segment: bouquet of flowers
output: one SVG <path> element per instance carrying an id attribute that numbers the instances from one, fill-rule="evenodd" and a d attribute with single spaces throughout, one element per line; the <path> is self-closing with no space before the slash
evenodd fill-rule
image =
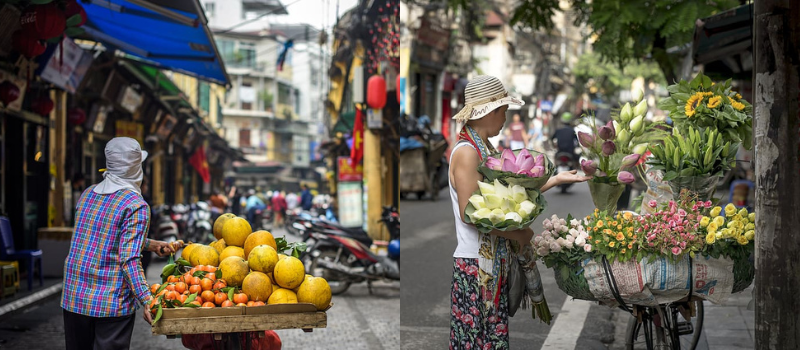
<path id="1" fill-rule="evenodd" d="M 506 186 L 501 183 L 499 179 L 495 179 L 492 183 L 478 181 L 479 189 L 469 198 L 469 202 L 465 210 L 465 222 L 474 224 L 480 232 L 486 233 L 494 229 L 504 231 L 521 229 L 529 226 L 535 219 L 537 215 L 543 211 L 546 205 L 545 199 L 540 194 L 538 190 L 527 190 L 519 185 Z"/>
<path id="2" fill-rule="evenodd" d="M 630 184 L 636 180 L 631 170 L 639 163 L 640 158 L 647 149 L 650 142 L 661 138 L 665 135 L 664 131 L 657 128 L 660 124 L 656 123 L 647 124 L 644 119 L 647 108 L 647 102 L 641 98 L 642 93 L 638 93 L 636 106 L 632 108 L 629 103 L 623 106 L 619 113 L 612 116 L 611 120 L 606 124 L 598 127 L 596 118 L 588 116 L 593 133 L 578 132 L 578 141 L 586 156 L 589 160 L 581 161 L 581 167 L 585 174 L 593 177 L 589 182 L 590 190 L 595 206 L 601 211 L 612 212 L 616 211 L 616 204 L 624 189 L 624 184 Z"/>
<path id="3" fill-rule="evenodd" d="M 527 190 L 538 190 L 547 182 L 554 172 L 554 166 L 547 157 L 535 151 L 531 151 L 524 149 L 515 152 L 509 149 L 505 149 L 501 154 L 497 154 L 490 156 L 479 166 L 478 171 L 483 174 L 486 180 L 490 182 L 497 180 L 504 184 L 521 186 Z"/>
<path id="4" fill-rule="evenodd" d="M 742 259 L 747 259 L 754 249 L 755 225 L 755 213 L 750 213 L 744 208 L 738 210 L 734 205 L 729 203 L 725 206 L 724 211 L 719 205 L 712 208 L 708 206 L 708 215 L 700 217 L 698 235 L 704 239 L 705 245 L 702 250 L 702 255 L 716 258 L 723 257 L 729 257 L 735 260 Z"/>
<path id="5" fill-rule="evenodd" d="M 686 136 L 675 127 L 671 136 L 665 138 L 663 144 L 657 144 L 649 146 L 652 156 L 647 162 L 656 170 L 664 171 L 663 181 L 670 181 L 675 197 L 679 196 L 682 188 L 688 189 L 696 193 L 702 199 L 709 199 L 721 174 L 735 166 L 735 158 L 739 143 L 723 142 L 722 134 L 709 128 L 702 132 L 690 126 L 686 128 Z"/>
<path id="6" fill-rule="evenodd" d="M 682 80 L 678 83 L 667 87 L 670 96 L 659 101 L 658 108 L 668 112 L 676 127 L 684 132 L 689 127 L 694 127 L 702 129 L 712 129 L 718 131 L 726 142 L 737 143 L 742 143 L 747 150 L 752 149 L 752 106 L 743 97 L 731 88 L 731 79 L 717 85 L 701 73 L 689 82 Z"/>
<path id="7" fill-rule="evenodd" d="M 710 201 L 702 201 L 692 202 L 689 196 L 684 191 L 681 202 L 671 201 L 659 207 L 655 200 L 649 202 L 648 206 L 656 211 L 650 214 L 639 216 L 636 231 L 639 235 L 640 256 L 650 256 L 650 263 L 659 257 L 664 257 L 674 262 L 681 261 L 687 254 L 694 259 L 696 253 L 702 250 L 704 237 L 697 232 L 702 209 L 713 205 Z"/>
<path id="8" fill-rule="evenodd" d="M 620 262 L 626 262 L 637 256 L 640 248 L 640 242 L 639 237 L 642 233 L 636 231 L 638 221 L 632 212 L 617 212 L 616 215 L 596 209 L 593 215 L 587 216 L 586 223 L 589 233 L 588 240 L 593 247 L 596 257 L 605 256 L 609 262 L 616 260 Z"/>
<path id="9" fill-rule="evenodd" d="M 591 258 L 592 246 L 589 241 L 591 237 L 585 226 L 589 221 L 574 219 L 570 214 L 566 219 L 557 217 L 557 215 L 553 215 L 550 219 L 543 220 L 544 231 L 534 237 L 533 246 L 537 256 L 541 257 L 547 267 L 551 268 L 560 263 L 571 265 L 575 264 L 587 258 Z"/>

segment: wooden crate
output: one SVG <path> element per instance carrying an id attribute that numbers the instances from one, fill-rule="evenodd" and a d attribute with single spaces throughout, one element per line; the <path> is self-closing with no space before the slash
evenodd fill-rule
<path id="1" fill-rule="evenodd" d="M 286 304 L 251 307 L 203 308 L 189 308 L 163 309 L 162 317 L 152 328 L 152 333 L 156 335 L 204 334 L 246 332 L 287 329 L 300 329 L 327 328 L 327 310 L 319 311 L 311 304 L 304 303 L 302 304 Z"/>

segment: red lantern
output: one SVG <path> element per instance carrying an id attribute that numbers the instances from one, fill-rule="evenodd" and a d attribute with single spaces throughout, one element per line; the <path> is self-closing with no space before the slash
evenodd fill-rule
<path id="1" fill-rule="evenodd" d="M 381 109 L 385 106 L 386 102 L 386 83 L 383 77 L 379 75 L 374 75 L 369 78 L 367 86 L 367 103 L 370 108 L 377 109 Z"/>
<path id="2" fill-rule="evenodd" d="M 67 2 L 66 8 L 64 12 L 66 18 L 68 22 L 74 21 L 73 16 L 79 15 L 80 21 L 76 24 L 69 23 L 73 27 L 79 27 L 86 23 L 87 15 L 84 8 L 75 0 L 71 0 Z"/>
<path id="3" fill-rule="evenodd" d="M 46 95 L 41 95 L 32 101 L 30 106 L 32 111 L 42 116 L 46 116 L 50 114 L 54 107 L 54 102 Z"/>
<path id="4" fill-rule="evenodd" d="M 0 84 L 0 100 L 4 106 L 7 106 L 18 99 L 20 95 L 19 87 L 10 81 L 6 80 Z"/>
<path id="5" fill-rule="evenodd" d="M 400 91 L 401 83 L 400 85 L 401 80 L 401 76 L 399 75 L 397 75 L 396 80 L 396 94 L 398 103 L 400 102 L 401 98 L 401 89 Z"/>
<path id="6" fill-rule="evenodd" d="M 80 125 L 84 123 L 86 120 L 86 114 L 84 110 L 80 108 L 76 107 L 75 107 L 68 110 L 68 116 L 67 118 L 70 124 L 76 125 Z"/>
<path id="7" fill-rule="evenodd" d="M 66 21 L 65 16 L 55 1 L 50 3 L 41 5 L 33 5 L 26 8 L 23 12 L 20 18 L 20 22 L 23 30 L 31 36 L 37 39 L 48 39 L 56 37 L 62 34 L 66 27 Z"/>
<path id="8" fill-rule="evenodd" d="M 26 33 L 21 30 L 17 30 L 12 36 L 12 45 L 14 50 L 18 52 L 27 58 L 31 59 L 41 54 L 45 51 L 46 47 L 40 42 L 35 38 L 30 36 Z"/>

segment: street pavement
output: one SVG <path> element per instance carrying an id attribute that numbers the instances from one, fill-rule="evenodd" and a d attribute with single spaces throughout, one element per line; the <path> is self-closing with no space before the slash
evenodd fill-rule
<path id="1" fill-rule="evenodd" d="M 314 330 L 307 334 L 301 330 L 277 330 L 285 349 L 399 349 L 400 335 L 397 331 L 399 323 L 400 305 L 399 301 L 400 289 L 399 282 L 373 283 L 373 294 L 369 293 L 366 283 L 352 285 L 348 291 L 338 296 L 334 296 L 332 301 L 334 305 L 327 313 L 327 328 Z M 61 292 L 16 312 L 0 318 L 0 349 L 18 349 L 22 350 L 43 349 L 61 349 L 65 348 L 62 310 L 60 306 Z M 184 348 L 179 338 L 173 339 L 152 335 L 150 327 L 142 317 L 142 312 L 138 310 L 131 342 L 131 349 L 158 349 L 171 350 Z M 154 261 L 147 271 L 148 283 L 160 282 L 159 274 L 165 262 Z M 296 241 L 296 238 L 279 229 L 273 231 L 276 237 L 285 236 L 290 241 Z"/>
<path id="2" fill-rule="evenodd" d="M 401 274 L 404 285 L 400 294 L 402 309 L 400 320 L 400 331 L 404 349 L 445 349 L 449 344 L 450 294 L 453 260 L 452 255 L 457 243 L 449 194 L 445 188 L 434 203 L 427 198 L 418 201 L 414 196 L 401 203 L 403 268 Z M 529 310 L 520 310 L 515 317 L 510 318 L 509 331 L 511 349 L 555 349 L 559 350 L 586 349 L 625 349 L 625 335 L 630 315 L 619 309 L 611 309 L 588 301 L 574 300 L 562 292 L 555 283 L 552 270 L 539 263 L 546 299 L 555 318 L 549 326 L 531 318 Z M 746 308 L 752 297 L 752 286 L 743 292 L 733 295 L 723 306 L 705 302 L 705 320 L 697 350 L 753 349 L 754 343 L 754 312 Z M 555 214 L 563 218 L 569 213 L 579 217 L 587 215 L 595 209 L 587 185 L 579 184 L 572 186 L 568 194 L 561 194 L 557 188 L 544 193 L 548 206 L 531 227 L 538 233 L 542 230 L 541 221 Z"/>

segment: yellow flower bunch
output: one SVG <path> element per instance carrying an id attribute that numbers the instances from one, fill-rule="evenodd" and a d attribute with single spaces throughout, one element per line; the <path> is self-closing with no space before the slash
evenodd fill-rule
<path id="1" fill-rule="evenodd" d="M 721 104 L 722 98 L 721 96 L 715 96 L 710 98 L 708 104 L 707 103 L 708 108 L 712 109 L 715 108 Z"/>
<path id="2" fill-rule="evenodd" d="M 616 259 L 623 262 L 629 260 L 638 249 L 637 235 L 634 230 L 636 219 L 631 213 L 618 213 L 615 215 L 610 215 L 605 212 L 597 212 L 587 218 L 588 222 L 588 226 L 594 234 L 591 239 L 594 251 L 605 256 L 612 261 Z"/>
<path id="3" fill-rule="evenodd" d="M 727 204 L 724 208 L 717 206 L 712 208 L 708 216 L 703 216 L 699 221 L 700 229 L 706 233 L 705 240 L 707 244 L 712 245 L 721 240 L 725 240 L 734 241 L 743 246 L 749 244 L 754 239 L 755 233 L 755 213 L 749 213 L 743 208 L 738 210 L 733 204 Z M 724 209 L 724 216 L 722 214 Z"/>

